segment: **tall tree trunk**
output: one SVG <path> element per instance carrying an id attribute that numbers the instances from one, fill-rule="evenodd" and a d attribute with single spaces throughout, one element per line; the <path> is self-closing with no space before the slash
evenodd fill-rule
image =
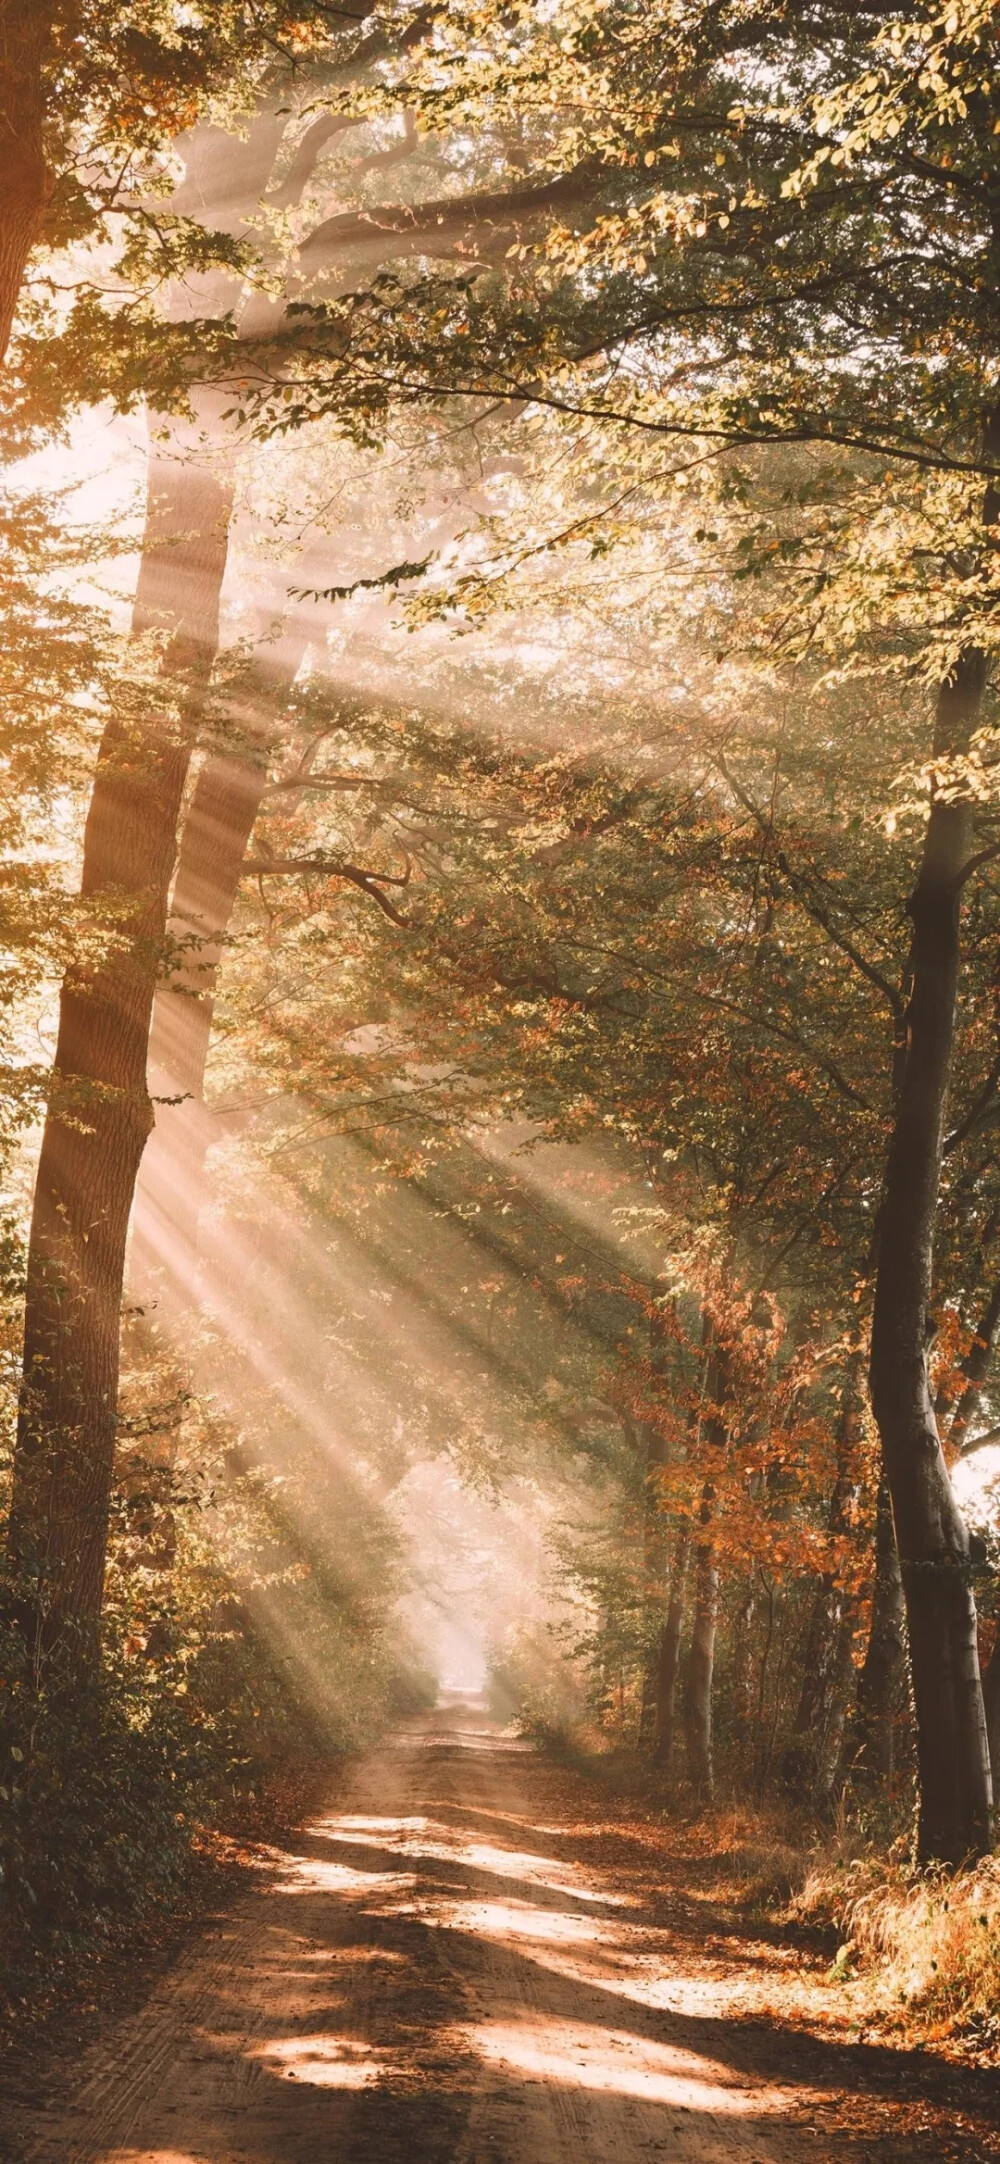
<path id="1" fill-rule="evenodd" d="M 995 1788 L 1000 1793 L 1000 1629 L 998 1631 L 993 1650 L 983 1676 L 983 1694 L 992 1771 Z"/>
<path id="2" fill-rule="evenodd" d="M 685 1525 L 678 1533 L 675 1545 L 667 1608 L 658 1643 L 655 1676 L 655 1712 L 651 1753 L 653 1766 L 669 1780 L 671 1772 L 676 1729 L 676 1703 L 690 1546 L 690 1530 Z"/>
<path id="3" fill-rule="evenodd" d="M 824 1574 L 815 1591 L 806 1638 L 801 1689 L 791 1743 L 783 1756 L 783 1775 L 790 1788 L 824 1807 L 828 1804 L 836 1781 L 852 1666 L 855 1602 L 832 1570 Z M 858 1484 L 857 1450 L 861 1439 L 860 1387 L 862 1362 L 858 1354 L 845 1378 L 837 1436 L 837 1467 L 829 1514 L 829 1529 L 833 1539 L 842 1538 L 848 1529 L 850 1505 Z"/>
<path id="4" fill-rule="evenodd" d="M 156 988 L 147 1065 L 155 1118 L 136 1189 L 129 1268 L 129 1287 L 139 1301 L 160 1300 L 179 1313 L 190 1304 L 206 1154 L 213 1137 L 213 1124 L 203 1097 L 219 967 L 239 889 L 242 865 L 267 782 L 276 715 L 285 702 L 308 643 L 301 630 L 289 631 L 258 664 L 248 694 L 231 718 L 242 741 L 239 747 L 208 759 L 199 774 L 182 828 L 168 927 L 182 957 L 168 979 Z"/>
<path id="5" fill-rule="evenodd" d="M 988 1852 L 991 1840 L 992 1789 L 979 1668 L 968 1533 L 953 1497 L 930 1396 L 927 1355 L 935 1225 L 959 972 L 961 883 L 972 852 L 973 810 L 969 800 L 933 799 L 916 887 L 908 904 L 913 926 L 911 990 L 907 1010 L 907 1047 L 886 1171 L 880 1222 L 871 1354 L 871 1392 L 891 1498 L 905 1596 L 916 1716 L 920 1781 L 919 1853 L 949 1862 Z M 934 753 L 942 759 L 965 749 L 980 709 L 987 671 L 983 654 L 969 650 L 939 694 Z"/>
<path id="6" fill-rule="evenodd" d="M 652 1634 L 646 1649 L 643 1670 L 639 1733 L 639 1746 L 644 1753 L 652 1749 L 656 1731 L 660 1650 L 666 1622 L 667 1584 L 667 1528 L 663 1508 L 660 1475 L 664 1461 L 663 1439 L 650 1437 L 644 1482 L 643 1506 L 644 1524 L 643 1558 L 644 1606 L 647 1628 L 652 1624 Z"/>
<path id="7" fill-rule="evenodd" d="M 646 1655 L 643 1674 L 639 1737 L 640 1749 L 651 1747 L 656 1729 L 657 1675 L 667 1596 L 667 1522 L 663 1505 L 663 1473 L 667 1460 L 666 1440 L 661 1426 L 654 1421 L 643 1420 L 639 1428 L 644 1453 L 642 1534 L 643 1601 L 646 1618 L 652 1619 L 653 1633 Z M 658 1309 L 649 1316 L 651 1378 L 661 1381 L 664 1371 L 664 1321 Z"/>
<path id="8" fill-rule="evenodd" d="M 24 1364 L 15 1455 L 9 1542 L 13 1562 L 35 1578 L 28 1619 L 33 1658 L 73 1681 L 96 1668 L 117 1416 L 121 1295 L 128 1225 L 138 1167 L 153 1118 L 146 1071 L 151 1008 L 162 959 L 179 810 L 219 635 L 219 607 L 232 505 L 232 472 L 204 451 L 214 429 L 232 445 L 224 420 L 232 399 L 225 390 L 197 394 L 194 432 L 174 424 L 169 459 L 158 452 L 150 465 L 145 539 L 133 615 L 134 638 L 162 644 L 159 681 L 144 704 L 125 681 L 119 710 L 104 734 L 85 833 L 82 895 L 110 925 L 105 959 L 70 971 L 63 985 L 53 1081 L 37 1176 L 27 1269 Z M 257 203 L 288 118 L 272 112 L 253 121 L 243 143 L 211 127 L 197 128 L 185 142 L 185 174 L 172 205 L 236 232 Z M 240 287 L 223 271 L 200 279 L 200 304 L 209 310 L 240 305 Z M 167 299 L 168 315 L 188 314 L 195 299 L 191 279 Z"/>
<path id="9" fill-rule="evenodd" d="M 856 1602 L 849 1598 L 844 1604 L 830 1663 L 825 1722 L 816 1751 L 813 1795 L 817 1807 L 822 1814 L 831 1811 L 843 1780 L 844 1741 L 855 1685 Z"/>
<path id="10" fill-rule="evenodd" d="M 151 1466 L 170 1473 L 175 1463 L 184 1408 L 193 1388 L 188 1351 L 189 1319 L 198 1302 L 197 1278 L 205 1161 L 217 1129 L 204 1094 L 218 971 L 238 891 L 242 861 L 266 785 L 276 711 L 285 701 L 307 644 L 304 636 L 287 634 L 258 662 L 250 688 L 237 708 L 230 704 L 228 718 L 244 746 L 206 760 L 196 783 L 182 829 L 167 931 L 182 955 L 178 967 L 156 989 L 146 1068 L 156 1122 L 144 1151 L 135 1192 L 127 1270 L 131 1303 L 123 1348 L 129 1347 L 140 1369 L 155 1357 L 160 1417 L 145 1433 L 136 1471 L 141 1485 L 149 1487 Z"/>
<path id="11" fill-rule="evenodd" d="M 703 1534 L 695 1547 L 695 1594 L 686 1693 L 685 1720 L 689 1776 L 698 1802 L 711 1802 L 714 1791 L 713 1728 L 713 1684 L 719 1596 L 719 1577 L 711 1531 L 714 1491 L 707 1483 L 699 1515 Z"/>
<path id="12" fill-rule="evenodd" d="M 698 1801 L 711 1802 L 714 1792 L 713 1709 L 715 1653 L 719 1602 L 719 1576 L 713 1536 L 715 1488 L 711 1479 L 703 1487 L 699 1512 L 699 1531 L 694 1543 L 695 1577 L 692 1630 L 685 1695 L 685 1725 L 689 1776 Z M 724 1349 L 713 1343 L 709 1357 L 707 1387 L 709 1406 L 704 1421 L 705 1440 L 721 1454 L 729 1442 L 724 1410 L 729 1388 L 728 1365 Z"/>
<path id="13" fill-rule="evenodd" d="M 210 464 L 157 459 L 151 464 L 145 539 L 133 617 L 135 636 L 166 639 L 154 712 L 117 713 L 104 733 L 85 833 L 82 896 L 108 924 L 108 951 L 101 962 L 69 971 L 63 987 L 54 1074 L 38 1169 L 27 1268 L 24 1365 L 14 1470 L 10 1539 L 14 1559 L 34 1573 L 38 1587 L 32 1628 L 36 1658 L 55 1653 L 73 1675 L 96 1660 L 117 1415 L 120 1307 L 127 1231 L 136 1174 L 152 1121 L 146 1064 L 151 1008 L 161 962 L 182 792 L 217 642 L 232 493 L 230 474 Z"/>
<path id="14" fill-rule="evenodd" d="M 888 1788 L 894 1774 L 895 1734 L 906 1689 L 906 1655 L 905 1606 L 887 1482 L 882 1474 L 877 1501 L 875 1536 L 875 1565 L 868 1644 L 858 1683 L 856 1710 L 857 1772 L 867 1786 Z"/>
<path id="15" fill-rule="evenodd" d="M 731 1695 L 731 1724 L 736 1747 L 736 1761 L 747 1778 L 752 1766 L 753 1624 L 758 1602 L 758 1590 L 755 1571 L 745 1579 L 735 1612 L 733 1655 L 730 1685 Z"/>
<path id="16" fill-rule="evenodd" d="M 0 0 L 0 362 L 6 353 L 29 255 L 39 236 L 50 190 L 50 180 L 44 153 L 45 94 L 44 73 L 50 52 L 54 11 L 52 0 Z"/>

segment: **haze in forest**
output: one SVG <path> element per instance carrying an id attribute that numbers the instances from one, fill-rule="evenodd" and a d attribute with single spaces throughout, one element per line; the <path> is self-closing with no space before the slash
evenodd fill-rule
<path id="1" fill-rule="evenodd" d="M 68 8 L 0 0 L 0 109 L 12 150 L 0 182 L 3 510 L 0 1246 L 3 1555 L 0 1835 L 11 2005 L 41 1989 L 66 1945 L 128 1944 L 124 1910 L 173 1915 L 194 1857 L 302 1765 L 355 1763 L 450 1692 L 477 1694 L 497 1730 L 708 1830 L 731 1807 L 793 1851 L 787 1900 L 826 1880 L 835 1839 L 888 1904 L 925 1901 L 935 1871 L 991 1873 L 1000 1742 L 1000 1403 L 997 715 L 996 8 L 702 8 L 387 6 L 343 17 L 313 0 Z M 985 2005 L 996 1978 L 962 1953 L 949 2022 Z M 824 1892 L 850 1963 L 855 1911 Z M 114 1892 L 116 1840 L 134 1857 Z"/>

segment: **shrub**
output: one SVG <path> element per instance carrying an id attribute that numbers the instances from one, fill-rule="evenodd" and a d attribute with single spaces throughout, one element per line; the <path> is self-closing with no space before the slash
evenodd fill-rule
<path id="1" fill-rule="evenodd" d="M 795 1912 L 808 1920 L 834 1922 L 841 1937 L 840 1975 L 860 1971 L 873 2006 L 881 2015 L 926 2036 L 973 2034 L 988 2043 L 1000 2043 L 1000 1858 L 991 1858 L 953 1874 L 932 1868 L 917 1868 L 899 1858 L 855 1860 L 837 1871 L 813 1871 L 795 1905 Z"/>

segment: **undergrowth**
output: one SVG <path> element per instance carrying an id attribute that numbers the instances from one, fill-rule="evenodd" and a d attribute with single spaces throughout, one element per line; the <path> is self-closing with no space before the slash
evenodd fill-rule
<path id="1" fill-rule="evenodd" d="M 1000 1855 L 956 1871 L 913 1863 L 906 1835 L 878 1842 L 845 1803 L 836 1821 L 805 1836 L 788 1810 L 777 1804 L 709 1814 L 692 1834 L 717 1895 L 748 1919 L 826 1936 L 831 1956 L 824 1980 L 832 2009 L 869 2034 L 894 2032 L 913 2044 L 938 2044 L 993 2059 L 1000 2054 Z"/>
<path id="2" fill-rule="evenodd" d="M 634 1810 L 636 1804 L 676 1840 L 703 1896 L 752 1923 L 796 1935 L 805 1932 L 824 1964 L 817 1976 L 819 2006 L 859 2034 L 899 2036 L 909 2045 L 935 2045 L 960 2058 L 1000 2061 L 1000 1854 L 957 1871 L 914 1864 L 910 1852 L 911 1794 L 900 1792 L 892 1810 L 874 1818 L 868 1797 L 845 1795 L 833 1821 L 807 1820 L 782 1795 L 701 1810 L 683 1790 L 666 1799 L 654 1772 L 635 1755 L 594 1748 L 582 1725 L 546 1721 L 548 1707 L 522 1708 L 517 1725 L 555 1759 L 597 1777 Z"/>
<path id="3" fill-rule="evenodd" d="M 23 1633 L 25 1594 L 8 1576 L 0 1603 L 0 2026 L 77 1989 L 116 1948 L 129 1949 L 198 1902 L 198 1888 L 246 1842 L 265 1840 L 310 1800 L 315 1769 L 372 1742 L 392 1716 L 434 1698 L 434 1681 L 401 1661 L 393 1605 L 398 1579 L 381 1522 L 343 1499 L 322 1552 L 303 1543 L 290 1481 L 276 1483 L 236 1463 L 227 1442 L 200 1431 L 197 1460 L 163 1467 L 131 1454 L 121 1469 L 103 1614 L 100 1677 L 84 1691 L 40 1685 L 27 1669 Z"/>
<path id="4" fill-rule="evenodd" d="M 817 1858 L 792 1905 L 792 1913 L 803 1921 L 835 1924 L 841 1942 L 831 1973 L 831 1982 L 856 1983 L 858 2003 L 883 2026 L 901 2028 L 922 2041 L 961 2040 L 1000 2052 L 1000 1858 L 994 1857 L 952 1873 L 891 1857 L 861 1856 L 832 1867 Z"/>

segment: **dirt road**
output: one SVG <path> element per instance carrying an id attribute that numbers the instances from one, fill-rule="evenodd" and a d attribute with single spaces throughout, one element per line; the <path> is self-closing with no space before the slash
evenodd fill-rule
<path id="1" fill-rule="evenodd" d="M 810 2034 L 807 2017 L 821 1962 L 744 1939 L 689 1888 L 665 1886 L 655 1850 L 625 1829 L 605 1826 L 592 1786 L 499 1735 L 475 1708 L 458 1704 L 416 1723 L 345 1777 L 338 1794 L 265 1876 L 190 1945 L 141 2012 L 102 2040 L 80 2078 L 68 2070 L 53 2108 L 35 2116 L 6 2154 L 33 2164 L 472 2164 L 762 2164 L 822 2164 L 835 2157 L 923 2160 L 991 2155 L 997 2098 L 994 2077 L 957 2073 L 927 2058 Z M 786 2013 L 775 2012 L 775 1982 L 786 1987 Z"/>

